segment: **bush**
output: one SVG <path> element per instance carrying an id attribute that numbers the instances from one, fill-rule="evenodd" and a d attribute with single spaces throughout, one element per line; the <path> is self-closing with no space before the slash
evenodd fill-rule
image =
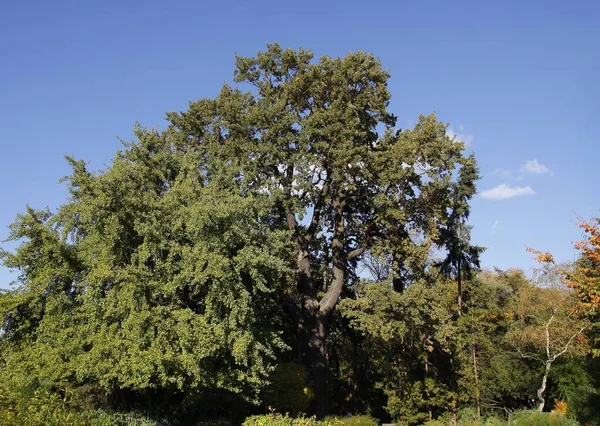
<path id="1" fill-rule="evenodd" d="M 4 389 L 0 389 L 0 425 L 13 426 L 123 426 L 169 426 L 169 421 L 159 422 L 139 413 L 132 412 L 128 413 L 117 413 L 100 410 L 83 410 L 77 409 L 71 404 L 69 392 L 63 391 L 64 396 L 43 388 L 39 388 L 29 394 L 9 393 Z"/>
<path id="2" fill-rule="evenodd" d="M 489 417 L 484 424 L 484 426 L 506 426 L 507 422 L 504 420 L 497 417 Z"/>
<path id="3" fill-rule="evenodd" d="M 74 411 L 68 404 L 66 397 L 62 397 L 56 393 L 52 393 L 40 388 L 34 391 L 31 396 L 19 398 L 14 398 L 14 394 L 9 397 L 5 391 L 0 397 L 0 424 L 5 425 L 34 426 L 46 425 L 49 426 L 78 426 L 87 424 L 85 415 Z"/>
<path id="4" fill-rule="evenodd" d="M 497 426 L 506 426 L 507 422 L 506 421 L 494 416 L 486 418 L 479 418 L 476 410 L 470 407 L 459 410 L 457 423 L 453 421 L 453 416 L 449 413 L 444 414 L 436 419 L 425 422 L 423 426 Z"/>
<path id="5" fill-rule="evenodd" d="M 93 426 L 169 426 L 169 421 L 160 422 L 150 418 L 140 413 L 133 412 L 125 413 L 119 413 L 109 412 L 102 410 L 98 410 L 94 411 L 86 412 L 86 423 L 81 423 L 83 424 Z"/>
<path id="6" fill-rule="evenodd" d="M 520 411 L 512 414 L 509 420 L 509 425 L 512 426 L 578 426 L 577 422 L 561 414 L 555 413 L 542 413 L 534 411 Z"/>
<path id="7" fill-rule="evenodd" d="M 258 415 L 249 417 L 245 419 L 243 426 L 316 426 L 320 423 L 313 417 L 291 417 L 287 415 L 272 413 L 265 415 Z"/>
<path id="8" fill-rule="evenodd" d="M 266 415 L 261 415 L 249 417 L 244 421 L 243 426 L 376 426 L 377 422 L 371 416 L 332 417 L 327 417 L 321 421 L 317 421 L 315 417 L 292 417 L 274 413 Z"/>
<path id="9" fill-rule="evenodd" d="M 360 416 L 338 417 L 325 417 L 321 423 L 325 424 L 329 424 L 333 426 L 376 426 L 377 422 L 374 418 L 364 415 L 358 415 Z"/>
<path id="10" fill-rule="evenodd" d="M 591 426 L 600 426 L 600 391 L 589 387 L 582 387 L 577 389 L 569 395 L 567 415 L 577 420 L 579 423 Z"/>
<path id="11" fill-rule="evenodd" d="M 308 383 L 304 366 L 297 363 L 282 363 L 277 366 L 270 379 L 272 383 L 265 392 L 262 399 L 265 406 L 273 409 L 278 412 L 297 414 L 306 412 L 312 399 L 314 394 Z"/>
<path id="12" fill-rule="evenodd" d="M 430 420 L 424 423 L 423 426 L 447 426 L 449 423 L 447 421 L 440 419 L 436 419 L 434 420 Z"/>

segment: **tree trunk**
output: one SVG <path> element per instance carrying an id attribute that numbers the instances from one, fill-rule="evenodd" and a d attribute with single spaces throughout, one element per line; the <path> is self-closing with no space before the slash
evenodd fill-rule
<path id="1" fill-rule="evenodd" d="M 461 316 L 462 314 L 462 307 L 463 303 L 462 298 L 462 281 L 461 270 L 461 266 L 460 259 L 457 265 L 457 295 L 458 311 L 458 315 Z"/>
<path id="2" fill-rule="evenodd" d="M 400 276 L 400 273 L 396 256 L 394 256 L 392 262 L 392 285 L 395 292 L 402 293 L 404 292 L 404 284 L 403 280 Z"/>
<path id="3" fill-rule="evenodd" d="M 310 409 L 310 414 L 315 414 L 318 418 L 322 418 L 326 414 L 327 406 L 327 360 L 326 339 L 327 317 L 319 308 L 315 299 L 312 304 L 304 312 L 306 337 L 306 355 L 305 360 L 308 370 L 309 379 L 314 392 L 314 398 L 311 402 Z"/>
<path id="4" fill-rule="evenodd" d="M 427 357 L 426 356 L 424 363 L 424 368 L 425 372 L 423 382 L 424 386 L 429 373 L 429 362 Z M 433 416 L 431 408 L 430 407 L 428 411 L 429 421 L 431 421 L 433 420 Z"/>
<path id="5" fill-rule="evenodd" d="M 480 393 L 479 386 L 478 381 L 479 381 L 477 364 L 476 353 L 474 342 L 473 341 L 471 346 L 472 350 L 473 361 L 474 375 L 475 386 L 476 400 L 476 409 L 477 407 L 478 418 L 481 418 L 481 414 Z"/>
<path id="6" fill-rule="evenodd" d="M 548 375 L 552 364 L 552 360 L 548 360 L 545 364 L 545 370 L 541 386 L 538 390 L 537 393 L 538 399 L 540 403 L 538 407 L 538 411 L 541 412 L 543 411 L 545 404 L 545 400 L 544 393 L 546 389 Z"/>
<path id="7" fill-rule="evenodd" d="M 346 262 L 349 255 L 345 254 L 344 239 L 345 228 L 343 215 L 344 203 L 336 197 L 334 201 L 336 227 L 332 241 L 332 271 L 333 279 L 320 301 L 312 297 L 305 297 L 303 304 L 304 325 L 306 337 L 306 361 L 315 396 L 311 405 L 311 412 L 322 418 L 326 413 L 327 407 L 327 354 L 326 341 L 328 320 L 339 300 L 346 278 Z M 361 249 L 355 253 L 363 253 Z M 308 260 L 308 254 L 304 257 Z"/>
<path id="8" fill-rule="evenodd" d="M 404 284 L 402 279 L 397 277 L 393 277 L 392 280 L 392 284 L 394 291 L 399 293 L 403 293 L 404 289 Z"/>

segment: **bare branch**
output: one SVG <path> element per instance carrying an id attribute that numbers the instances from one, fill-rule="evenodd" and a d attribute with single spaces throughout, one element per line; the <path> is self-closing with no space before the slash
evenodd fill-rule
<path id="1" fill-rule="evenodd" d="M 545 361 L 535 356 L 527 354 L 525 354 L 519 349 L 517 349 L 517 351 L 521 357 L 527 359 L 531 359 L 544 363 Z"/>
<path id="2" fill-rule="evenodd" d="M 550 339 L 549 328 L 555 316 L 555 313 L 553 313 L 546 325 L 545 327 L 546 343 L 546 349 L 547 359 L 550 359 Z"/>
<path id="3" fill-rule="evenodd" d="M 554 355 L 551 360 L 552 361 L 556 360 L 559 357 L 563 355 L 568 351 L 569 347 L 573 340 L 583 332 L 587 327 L 588 326 L 582 326 L 579 330 L 578 332 L 571 336 L 562 351 Z"/>

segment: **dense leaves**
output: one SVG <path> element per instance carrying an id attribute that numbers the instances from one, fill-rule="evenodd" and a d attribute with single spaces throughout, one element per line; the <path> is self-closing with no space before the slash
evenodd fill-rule
<path id="1" fill-rule="evenodd" d="M 100 417 L 119 425 L 127 412 L 143 412 L 185 425 L 207 417 L 223 417 L 240 424 L 246 414 L 264 414 L 269 407 L 292 413 L 366 414 L 407 425 L 492 423 L 516 409 L 530 408 L 537 397 L 547 411 L 555 406 L 585 421 L 595 415 L 588 402 L 597 400 L 597 366 L 588 355 L 590 339 L 598 336 L 598 224 L 581 224 L 588 238 L 578 245 L 582 256 L 573 269 L 554 267 L 552 255 L 539 253 L 546 267 L 540 277 L 567 282 L 573 291 L 533 281 L 520 271 L 479 271 L 479 257 L 484 249 L 470 242 L 469 214 L 479 172 L 474 155 L 465 155 L 463 143 L 447 136 L 447 126 L 433 114 L 420 116 L 412 129 L 398 129 L 390 106 L 389 74 L 375 56 L 359 51 L 337 59 L 271 45 L 254 57 L 236 57 L 233 86 L 225 84 L 217 96 L 192 102 L 187 111 L 167 113 L 168 124 L 163 131 L 135 127 L 135 141 L 127 142 L 105 169 L 91 172 L 84 161 L 68 157 L 73 172 L 64 179 L 71 197 L 55 211 L 28 208 L 11 224 L 9 240 L 18 243 L 15 252 L 0 251 L 2 263 L 20 274 L 12 290 L 0 293 L 0 415 L 9 423 L 35 424 L 40 415 L 55 416 L 57 422 L 87 424 Z M 373 417 L 299 419 L 273 414 L 248 418 L 246 424 L 373 424 Z"/>
<path id="2" fill-rule="evenodd" d="M 204 185 L 196 154 L 177 147 L 175 137 L 138 129 L 138 140 L 116 156 L 110 169 L 96 174 L 89 173 L 82 162 L 70 160 L 75 171 L 68 179 L 72 197 L 55 215 L 30 209 L 12 225 L 11 239 L 24 241 L 15 254 L 4 253 L 5 265 L 22 270 L 19 289 L 2 297 L 3 340 L 19 349 L 4 359 L 6 375 L 24 387 L 35 381 L 70 382 L 74 384 L 96 384 L 108 391 L 114 388 L 137 390 L 152 388 L 171 388 L 175 391 L 196 392 L 205 388 L 242 392 L 251 398 L 261 389 L 277 352 L 285 346 L 272 320 L 278 316 L 277 295 L 289 279 L 290 269 L 286 263 L 289 238 L 285 231 L 273 230 L 260 221 L 262 203 L 250 196 L 242 197 L 232 188 L 220 187 L 218 182 Z"/>
<path id="3" fill-rule="evenodd" d="M 580 256 L 572 272 L 569 276 L 567 281 L 568 285 L 575 290 L 579 303 L 578 309 L 592 321 L 592 325 L 589 330 L 590 335 L 594 341 L 593 348 L 595 354 L 600 355 L 600 219 L 596 218 L 589 222 L 580 221 L 579 226 L 585 233 L 585 239 L 576 243 L 576 247 L 580 252 Z"/>

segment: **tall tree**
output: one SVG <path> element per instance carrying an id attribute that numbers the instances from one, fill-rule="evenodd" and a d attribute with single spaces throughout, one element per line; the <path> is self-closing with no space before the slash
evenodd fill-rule
<path id="1" fill-rule="evenodd" d="M 421 279 L 400 293 L 384 283 L 375 283 L 360 287 L 357 299 L 347 299 L 341 302 L 340 311 L 354 329 L 362 335 L 371 351 L 369 355 L 369 363 L 376 372 L 376 387 L 382 389 L 387 397 L 387 410 L 395 420 L 403 424 L 421 424 L 449 410 L 456 410 L 455 378 L 451 373 L 451 360 L 457 331 L 453 321 L 454 300 L 452 283 L 443 281 L 431 286 Z"/>
<path id="2" fill-rule="evenodd" d="M 451 208 L 454 172 L 467 160 L 462 156 L 463 144 L 447 137 L 446 125 L 437 121 L 435 115 L 421 116 L 413 130 L 395 130 L 396 118 L 387 110 L 391 97 L 387 84 L 390 75 L 373 55 L 357 51 L 341 58 L 321 57 L 317 62 L 310 51 L 283 49 L 276 44 L 254 57 L 236 57 L 235 81 L 249 84 L 251 91 L 245 92 L 225 85 L 217 97 L 192 103 L 187 112 L 169 114 L 169 119 L 184 135 L 190 146 L 196 147 L 204 155 L 207 179 L 214 179 L 224 167 L 233 174 L 245 192 L 269 198 L 273 205 L 271 222 L 274 226 L 283 225 L 291 232 L 295 247 L 296 277 L 288 305 L 304 341 L 301 356 L 308 365 L 315 392 L 315 410 L 321 415 L 326 405 L 325 396 L 328 321 L 342 295 L 342 289 L 356 278 L 358 261 L 365 251 L 376 246 L 393 247 L 396 260 L 403 268 L 417 270 L 423 267 L 428 251 L 444 223 L 447 209 Z"/>
<path id="3" fill-rule="evenodd" d="M 484 248 L 470 244 L 470 226 L 465 225 L 470 213 L 469 201 L 476 193 L 475 183 L 479 178 L 479 173 L 473 154 L 463 161 L 457 181 L 453 186 L 451 196 L 451 207 L 446 219 L 445 224 L 440 233 L 437 244 L 445 249 L 447 253 L 445 259 L 437 264 L 445 275 L 456 279 L 457 285 L 457 296 L 458 312 L 461 316 L 463 309 L 463 279 L 471 279 L 473 270 L 478 270 L 480 266 L 479 257 Z"/>

